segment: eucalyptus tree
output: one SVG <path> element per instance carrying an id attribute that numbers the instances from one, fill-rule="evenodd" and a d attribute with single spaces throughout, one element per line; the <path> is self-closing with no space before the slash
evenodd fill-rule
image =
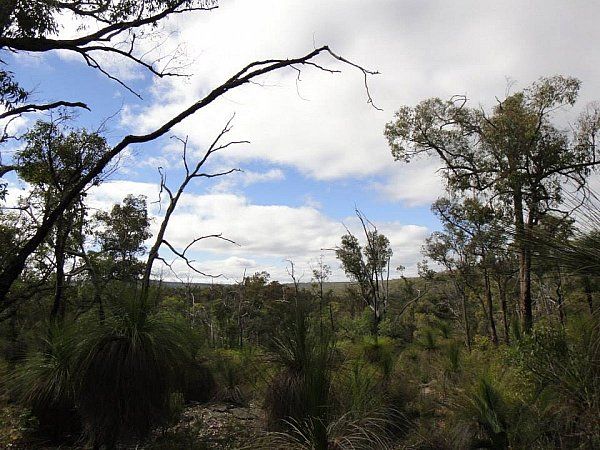
<path id="1" fill-rule="evenodd" d="M 363 301 L 373 312 L 373 334 L 377 336 L 380 322 L 384 318 L 387 307 L 388 296 L 389 266 L 393 252 L 388 238 L 379 232 L 376 227 L 357 210 L 356 212 L 362 226 L 366 243 L 363 247 L 360 243 L 359 239 L 350 232 L 342 236 L 340 245 L 335 250 L 336 256 L 340 261 L 347 276 L 357 283 Z"/>
<path id="2" fill-rule="evenodd" d="M 132 62 L 143 67 L 155 76 L 181 75 L 178 67 L 173 67 L 173 62 L 158 67 L 158 61 L 150 59 L 152 54 L 141 44 L 148 35 L 149 27 L 156 27 L 159 22 L 173 15 L 195 11 L 206 11 L 218 8 L 217 0 L 92 0 L 88 1 L 74 0 L 0 0 L 0 51 L 40 53 L 59 50 L 77 55 L 89 66 L 135 93 L 125 82 L 104 67 L 101 56 L 108 55 L 113 58 Z M 26 112 L 50 110 L 62 106 L 88 108 L 85 104 L 78 102 L 61 101 L 44 104 L 24 104 L 32 93 L 21 86 L 10 71 L 4 69 L 0 74 L 0 102 L 7 110 L 2 114 L 14 115 Z M 65 38 L 59 35 L 66 19 L 80 24 L 73 37 Z"/>
<path id="3" fill-rule="evenodd" d="M 425 100 L 414 107 L 404 106 L 397 111 L 393 120 L 386 125 L 385 133 L 395 159 L 407 163 L 416 157 L 428 155 L 438 157 L 444 165 L 443 172 L 449 188 L 458 191 L 476 190 L 497 201 L 511 206 L 514 231 L 514 243 L 519 259 L 519 301 L 523 330 L 530 330 L 533 322 L 531 284 L 531 234 L 542 216 L 551 210 L 560 207 L 564 185 L 570 181 L 577 189 L 585 186 L 588 176 L 599 164 L 595 137 L 600 127 L 600 113 L 598 107 L 592 106 L 581 115 L 573 132 L 562 130 L 553 121 L 555 111 L 576 103 L 581 81 L 571 77 L 556 76 L 540 79 L 528 88 L 508 96 L 487 113 L 483 108 L 467 107 L 467 97 L 456 96 L 447 101 L 436 98 Z"/>
<path id="4" fill-rule="evenodd" d="M 313 288 L 318 288 L 319 306 L 320 332 L 323 333 L 323 309 L 325 296 L 324 289 L 324 284 L 329 278 L 332 272 L 330 266 L 323 262 L 323 255 L 321 254 L 319 259 L 318 259 L 316 267 L 312 268 L 312 276 L 311 280 L 313 284 Z M 334 329 L 333 313 L 332 310 L 331 303 L 329 303 L 329 311 L 331 328 Z"/>
<path id="5" fill-rule="evenodd" d="M 464 251 L 464 243 L 460 236 L 454 234 L 444 233 L 439 231 L 433 233 L 426 239 L 423 248 L 423 254 L 432 261 L 443 268 L 444 272 L 450 275 L 451 284 L 455 293 L 445 296 L 448 300 L 449 309 L 456 318 L 462 327 L 465 334 L 465 343 L 468 349 L 471 350 L 472 337 L 469 308 L 467 278 L 472 272 L 472 263 L 468 254 Z M 456 311 L 456 306 L 452 305 L 452 298 L 458 299 L 460 312 Z"/>
<path id="6" fill-rule="evenodd" d="M 150 237 L 150 219 L 148 215 L 146 198 L 142 196 L 127 195 L 120 204 L 115 204 L 110 211 L 100 211 L 95 214 L 94 218 L 98 226 L 95 236 L 96 240 L 99 245 L 97 256 L 105 261 L 105 278 L 126 281 L 132 281 L 140 278 L 144 269 L 144 263 L 138 259 L 144 254 L 145 250 L 144 242 Z"/>
<path id="7" fill-rule="evenodd" d="M 494 305 L 492 287 L 492 279 L 494 275 L 498 276 L 498 260 L 506 244 L 506 236 L 503 225 L 503 211 L 495 209 L 474 196 L 462 198 L 461 200 L 441 198 L 432 205 L 432 210 L 442 223 L 446 237 L 441 241 L 453 242 L 453 251 L 463 253 L 458 267 L 464 273 L 466 268 L 469 268 L 470 275 L 463 280 L 474 292 L 478 291 L 474 278 L 480 273 L 483 284 L 482 288 L 485 301 L 483 309 L 491 339 L 493 343 L 498 344 L 498 337 L 494 315 Z M 428 247 L 431 254 L 447 266 L 448 261 L 435 252 L 436 246 Z M 507 334 L 506 305 L 503 300 L 502 304 L 503 320 L 505 327 L 505 336 Z M 457 261 L 452 262 L 456 265 Z"/>
<path id="8" fill-rule="evenodd" d="M 105 139 L 97 134 L 82 130 L 69 129 L 60 120 L 47 122 L 38 121 L 25 136 L 25 146 L 16 153 L 16 160 L 19 167 L 18 172 L 21 179 L 29 184 L 32 188 L 29 198 L 25 201 L 33 204 L 34 214 L 45 217 L 54 209 L 65 191 L 84 177 L 104 154 L 108 147 Z M 93 177 L 57 218 L 52 227 L 50 239 L 53 251 L 55 270 L 55 284 L 54 301 L 50 316 L 55 317 L 64 314 L 65 265 L 68 257 L 68 249 L 79 248 L 83 240 L 83 228 L 86 217 L 86 208 L 83 203 L 85 190 L 101 181 L 101 175 Z"/>

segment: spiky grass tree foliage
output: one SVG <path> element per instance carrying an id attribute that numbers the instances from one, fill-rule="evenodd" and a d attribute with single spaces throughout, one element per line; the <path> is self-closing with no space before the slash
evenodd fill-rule
<path id="1" fill-rule="evenodd" d="M 507 449 L 509 444 L 508 439 L 508 421 L 507 417 L 509 413 L 507 405 L 501 392 L 489 376 L 480 376 L 470 391 L 465 394 L 460 412 L 465 422 L 475 423 L 479 429 L 479 433 L 475 433 L 473 445 L 471 448 L 489 448 L 499 450 Z"/>
<path id="2" fill-rule="evenodd" d="M 246 385 L 251 376 L 252 368 L 248 366 L 248 361 L 243 358 L 240 352 L 233 350 L 221 350 L 213 353 L 211 357 L 211 369 L 215 376 L 216 381 L 215 394 L 214 398 L 219 401 L 243 405 L 247 404 L 250 396 Z"/>
<path id="3" fill-rule="evenodd" d="M 389 411 L 380 414 L 372 412 L 370 416 L 356 418 L 349 414 L 345 414 L 326 423 L 317 418 L 309 418 L 302 421 L 291 420 L 287 431 L 269 433 L 266 438 L 254 448 L 284 450 L 385 450 L 394 448 L 388 429 L 394 424 L 389 418 Z"/>
<path id="4" fill-rule="evenodd" d="M 104 445 L 109 448 L 115 447 L 117 441 L 145 437 L 152 428 L 169 417 L 170 409 L 170 396 L 178 383 L 178 376 L 183 374 L 185 365 L 190 362 L 190 349 L 189 330 L 179 318 L 164 312 L 153 310 L 137 302 L 127 302 L 110 313 L 102 323 L 91 318 L 83 324 L 76 365 L 79 372 L 79 408 L 84 421 L 86 435 L 94 446 Z"/>
<path id="5" fill-rule="evenodd" d="M 362 344 L 362 352 L 365 360 L 377 366 L 381 371 L 384 378 L 388 379 L 392 374 L 395 362 L 393 343 L 389 338 L 383 337 L 379 338 L 365 337 Z"/>
<path id="6" fill-rule="evenodd" d="M 446 374 L 450 375 L 458 373 L 461 367 L 461 346 L 457 341 L 452 341 L 445 347 L 445 370 Z"/>
<path id="7" fill-rule="evenodd" d="M 38 348 L 26 356 L 22 364 L 18 365 L 10 383 L 15 389 L 19 401 L 30 409 L 38 421 L 38 429 L 41 438 L 56 441 L 63 438 L 67 435 L 76 433 L 82 428 L 79 416 L 75 409 L 76 392 L 74 386 L 74 336 L 73 327 L 63 324 L 51 324 L 45 337 L 41 342 Z"/>
<path id="8" fill-rule="evenodd" d="M 304 301 L 295 303 L 290 312 L 290 318 L 283 326 L 279 337 L 274 340 L 271 351 L 275 362 L 281 370 L 275 375 L 267 389 L 264 402 L 269 428 L 279 430 L 289 428 L 290 423 L 302 423 L 306 420 L 311 420 L 315 423 L 314 435 L 318 442 L 325 443 L 325 430 L 329 415 L 329 405 L 333 348 L 331 335 L 319 326 L 312 326 L 309 318 L 307 305 Z"/>
<path id="9" fill-rule="evenodd" d="M 544 411 L 554 424 L 548 428 L 547 432 L 557 445 L 564 445 L 569 448 L 596 448 L 600 446 L 600 431 L 597 420 L 600 414 L 600 313 L 596 312 L 592 317 L 574 322 L 565 330 L 539 325 L 535 327 L 532 334 L 522 338 L 512 350 L 511 358 L 525 381 L 530 384 L 531 390 L 538 393 L 548 406 Z"/>
<path id="10" fill-rule="evenodd" d="M 377 408 L 382 402 L 382 398 L 381 379 L 375 368 L 361 360 L 351 360 L 341 372 L 336 380 L 336 392 L 338 397 L 337 401 L 343 410 L 348 412 L 356 417 L 363 417 Z"/>
<path id="11" fill-rule="evenodd" d="M 566 239 L 561 235 L 553 230 L 544 230 L 531 238 L 534 245 L 546 251 L 544 257 L 549 258 L 563 266 L 564 270 L 577 274 L 597 277 L 600 276 L 600 193 L 588 188 L 584 191 L 586 195 L 584 199 L 574 194 L 566 194 L 564 201 L 566 208 L 573 211 L 570 217 L 572 220 L 571 239 Z"/>

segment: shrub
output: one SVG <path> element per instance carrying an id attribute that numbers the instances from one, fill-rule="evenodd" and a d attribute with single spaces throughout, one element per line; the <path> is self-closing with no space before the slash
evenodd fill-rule
<path id="1" fill-rule="evenodd" d="M 461 346 L 457 341 L 452 341 L 446 346 L 444 354 L 445 354 L 446 372 L 449 374 L 455 374 L 460 371 L 461 361 Z"/>
<path id="2" fill-rule="evenodd" d="M 131 437 L 144 438 L 153 427 L 169 418 L 171 394 L 177 385 L 177 377 L 190 361 L 188 330 L 178 317 L 162 312 L 152 311 L 136 302 L 125 302 L 123 306 L 110 312 L 102 323 L 89 316 L 82 324 L 76 364 L 79 376 L 79 403 L 87 437 L 95 446 L 103 444 L 110 448 L 119 440 L 125 440 Z"/>
<path id="3" fill-rule="evenodd" d="M 360 360 L 351 360 L 342 370 L 335 383 L 338 400 L 342 410 L 359 417 L 363 416 L 367 413 L 375 410 L 380 407 L 382 402 L 381 395 L 381 387 L 380 378 L 376 370 L 371 366 Z"/>
<path id="4" fill-rule="evenodd" d="M 322 419 L 308 418 L 302 421 L 290 421 L 290 431 L 270 433 L 258 444 L 258 448 L 284 450 L 317 450 L 340 449 L 369 450 L 385 450 L 394 448 L 389 429 L 394 426 L 386 413 L 379 413 L 373 412 L 369 416 L 356 418 L 348 413 L 325 423 Z"/>
<path id="5" fill-rule="evenodd" d="M 428 327 L 423 330 L 420 334 L 419 344 L 425 349 L 429 351 L 437 350 L 438 346 L 435 331 Z"/>
<path id="6" fill-rule="evenodd" d="M 182 388 L 181 388 L 184 399 L 188 402 L 192 401 L 195 402 L 204 403 L 210 401 L 213 397 L 215 395 L 216 385 L 214 377 L 210 369 L 204 364 L 193 359 L 185 368 L 183 379 L 181 380 Z"/>
<path id="7" fill-rule="evenodd" d="M 338 319 L 339 335 L 339 339 L 348 339 L 354 342 L 361 339 L 362 337 L 371 333 L 373 325 L 372 311 L 367 308 L 355 317 L 343 316 Z"/>
<path id="8" fill-rule="evenodd" d="M 387 380 L 392 373 L 395 361 L 393 340 L 385 337 L 379 338 L 365 337 L 363 341 L 363 347 L 362 349 L 365 360 L 377 366 L 386 380 Z"/>
<path id="9" fill-rule="evenodd" d="M 523 337 L 510 351 L 510 359 L 516 366 L 522 379 L 529 383 L 522 387 L 538 394 L 534 400 L 539 399 L 538 403 L 547 405 L 544 412 L 552 417 L 553 423 L 547 430 L 554 438 L 555 443 L 572 447 L 594 448 L 600 445 L 600 434 L 596 420 L 600 415 L 600 330 L 597 316 L 589 320 L 575 321 L 568 331 L 541 324 L 535 327 L 532 333 Z"/>
<path id="10" fill-rule="evenodd" d="M 221 401 L 234 403 L 240 405 L 245 405 L 248 400 L 248 395 L 246 387 L 247 366 L 243 363 L 247 361 L 240 358 L 240 353 L 232 350 L 222 350 L 214 353 L 211 365 L 216 378 L 215 398 Z"/>
<path id="11" fill-rule="evenodd" d="M 30 353 L 16 369 L 11 383 L 20 402 L 31 410 L 38 422 L 38 430 L 42 437 L 56 442 L 80 431 L 81 425 L 79 416 L 75 409 L 76 393 L 75 389 L 73 360 L 75 344 L 73 326 L 52 324 L 48 327 L 47 335 L 42 341 L 38 349 Z"/>
<path id="12" fill-rule="evenodd" d="M 292 420 L 300 424 L 306 420 L 313 420 L 316 425 L 325 428 L 329 414 L 331 369 L 334 352 L 331 336 L 328 332 L 321 333 L 319 326 L 312 326 L 307 313 L 307 305 L 299 303 L 290 311 L 291 319 L 284 324 L 279 337 L 274 340 L 272 347 L 273 360 L 281 368 L 267 388 L 264 404 L 267 414 L 268 425 L 270 429 L 287 429 Z"/>
<path id="13" fill-rule="evenodd" d="M 466 395 L 466 402 L 463 407 L 465 417 L 470 418 L 475 420 L 486 438 L 479 441 L 474 444 L 475 448 L 482 447 L 496 449 L 504 449 L 508 448 L 508 409 L 503 397 L 499 390 L 487 376 L 481 376 L 475 385 Z"/>

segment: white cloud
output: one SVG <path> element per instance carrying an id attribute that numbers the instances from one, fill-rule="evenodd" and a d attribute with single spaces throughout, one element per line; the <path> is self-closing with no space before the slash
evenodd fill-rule
<path id="1" fill-rule="evenodd" d="M 397 201 L 402 201 L 408 206 L 418 206 L 429 205 L 438 198 L 443 191 L 443 182 L 442 177 L 438 170 L 440 166 L 439 162 L 434 159 L 424 159 L 415 160 L 407 165 L 399 165 L 396 167 L 390 168 L 383 182 L 375 182 L 372 187 L 381 193 L 385 198 Z"/>
<path id="2" fill-rule="evenodd" d="M 285 270 L 285 260 L 289 259 L 295 262 L 300 273 L 304 272 L 309 281 L 311 264 L 324 252 L 334 271 L 334 279 L 345 279 L 331 252 L 324 250 L 334 248 L 346 231 L 343 224 L 312 207 L 307 206 L 293 207 L 282 205 L 257 205 L 240 195 L 224 193 L 184 194 L 179 205 L 170 222 L 166 238 L 176 248 L 183 249 L 194 239 L 204 235 L 221 234 L 239 245 L 234 245 L 219 239 L 208 239 L 198 242 L 191 250 L 191 256 L 195 259 L 198 269 L 213 274 L 222 273 L 231 278 L 239 277 L 245 268 L 249 272 L 267 270 L 277 279 L 284 281 L 288 279 Z M 402 264 L 408 268 L 408 273 L 414 274 L 416 262 L 420 260 L 420 247 L 428 231 L 425 227 L 394 222 L 378 224 L 380 230 L 390 238 L 394 252 L 393 267 Z M 89 202 L 92 207 L 108 209 L 128 194 L 153 196 L 157 189 L 153 184 L 125 181 L 106 182 L 90 192 Z M 154 219 L 152 228 L 155 233 L 159 225 L 160 215 L 155 204 L 150 210 Z M 360 228 L 355 218 L 351 217 L 344 223 L 360 237 Z M 183 276 L 187 271 L 180 261 L 176 266 Z M 169 255 L 169 251 L 165 249 L 164 254 Z"/>
<path id="3" fill-rule="evenodd" d="M 523 87 L 540 76 L 559 72 L 580 76 L 584 83 L 582 101 L 600 97 L 600 86 L 596 84 L 600 55 L 581 44 L 600 34 L 592 19 L 600 11 L 594 2 L 582 2 L 576 7 L 559 1 L 522 3 L 515 1 L 492 5 L 474 1 L 443 2 L 381 1 L 369 4 L 356 0 L 320 2 L 263 0 L 253 1 L 222 1 L 218 11 L 176 17 L 168 26 L 177 33 L 172 43 L 184 41 L 196 75 L 188 79 L 154 80 L 154 104 L 127 110 L 126 122 L 140 130 L 152 128 L 204 95 L 248 62 L 259 59 L 300 55 L 323 43 L 329 44 L 337 52 L 382 74 L 369 79 L 372 96 L 385 112 L 376 111 L 365 103 L 362 73 L 327 58 L 318 60 L 324 65 L 344 70 L 342 74 L 327 74 L 311 68 L 304 68 L 300 83 L 296 83 L 297 72 L 290 70 L 273 73 L 257 80 L 265 86 L 250 85 L 230 92 L 217 102 L 176 128 L 197 144 L 210 140 L 235 110 L 235 134 L 253 144 L 226 152 L 232 164 L 257 158 L 274 164 L 292 166 L 310 178 L 325 180 L 395 174 L 380 188 L 391 199 L 417 205 L 436 195 L 437 184 L 430 165 L 413 164 L 409 170 L 401 168 L 402 164 L 393 162 L 382 132 L 396 108 L 432 96 L 448 97 L 453 94 L 466 94 L 477 103 L 491 104 L 505 92 L 507 75 L 518 81 L 517 88 Z M 417 186 L 405 194 L 407 184 Z"/>
<path id="4" fill-rule="evenodd" d="M 170 38 L 149 57 L 159 57 L 185 43 L 193 74 L 191 78 L 154 79 L 145 96 L 148 102 L 125 106 L 120 118 L 124 133 L 152 129 L 208 93 L 251 60 L 302 55 L 325 43 L 349 59 L 382 73 L 369 78 L 371 94 L 383 113 L 368 106 L 361 72 L 326 57 L 318 59 L 322 65 L 344 71 L 340 74 L 327 73 L 305 66 L 298 84 L 296 71 L 285 70 L 259 78 L 260 85 L 246 85 L 227 94 L 172 130 L 179 136 L 189 135 L 194 157 L 214 138 L 233 113 L 237 113 L 229 139 L 252 142 L 220 153 L 207 169 L 241 167 L 258 161 L 265 170 L 240 173 L 223 180 L 207 194 L 187 194 L 169 229 L 169 240 L 181 247 L 200 234 L 221 233 L 241 244 L 239 248 L 217 240 L 201 242 L 195 255 L 202 267 L 234 277 L 243 270 L 268 270 L 278 279 L 287 279 L 283 259 L 291 258 L 307 271 L 322 249 L 334 246 L 345 229 L 323 207 L 328 190 L 305 197 L 304 206 L 294 207 L 282 204 L 257 204 L 239 193 L 243 188 L 261 181 L 285 190 L 284 178 L 290 166 L 305 177 L 300 180 L 339 180 L 355 190 L 373 189 L 386 199 L 414 206 L 427 204 L 442 192 L 435 161 L 424 160 L 405 165 L 393 161 L 382 128 L 400 105 L 412 105 L 427 97 L 466 94 L 475 102 L 489 106 L 505 93 L 507 75 L 518 82 L 516 90 L 545 74 L 565 73 L 582 78 L 581 103 L 600 98 L 600 54 L 590 42 L 599 41 L 600 29 L 596 23 L 600 7 L 597 2 L 530 1 L 511 0 L 492 4 L 473 0 L 423 2 L 419 1 L 299 0 L 222 0 L 219 10 L 208 13 L 177 15 L 165 25 Z M 394 265 L 402 264 L 410 268 L 420 259 L 419 250 L 426 228 L 389 221 L 378 225 L 394 244 Z M 89 200 L 96 207 L 108 208 L 129 193 L 157 198 L 158 186 L 148 183 L 117 181 L 98 186 Z M 130 175 L 148 175 L 148 167 L 160 165 L 176 173 L 180 161 L 181 147 L 172 140 L 161 147 L 160 154 L 132 153 Z M 128 80 L 148 75 L 117 58 L 103 63 Z M 68 22 L 60 37 L 74 33 L 76 24 Z M 142 51 L 154 47 L 155 41 L 149 41 Z M 329 264 L 339 267 L 327 252 Z"/>
<path id="5" fill-rule="evenodd" d="M 249 170 L 243 170 L 239 172 L 234 172 L 220 179 L 220 180 L 216 185 L 212 187 L 211 191 L 216 193 L 225 192 L 231 192 L 240 187 L 247 187 L 253 184 L 280 181 L 285 180 L 285 174 L 283 170 L 276 168 L 262 172 Z"/>

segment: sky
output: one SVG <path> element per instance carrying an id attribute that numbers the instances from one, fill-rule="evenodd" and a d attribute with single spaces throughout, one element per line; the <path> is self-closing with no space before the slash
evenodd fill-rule
<path id="1" fill-rule="evenodd" d="M 177 126 L 163 139 L 128 149 L 109 179 L 89 193 L 91 209 L 108 209 L 129 194 L 147 196 L 155 231 L 165 210 L 157 203 L 159 188 L 158 166 L 163 168 L 170 186 L 175 188 L 182 176 L 181 143 L 172 137 L 187 138 L 190 159 L 199 158 L 229 119 L 233 117 L 229 140 L 250 142 L 233 146 L 210 157 L 206 171 L 243 170 L 218 179 L 200 179 L 189 187 L 169 226 L 166 239 L 180 250 L 197 236 L 220 233 L 238 245 L 216 239 L 199 241 L 190 253 L 198 270 L 221 276 L 221 282 L 233 282 L 257 271 L 268 271 L 274 280 L 289 281 L 288 261 L 294 261 L 297 276 L 307 283 L 320 257 L 332 268 L 332 280 L 346 279 L 332 251 L 347 228 L 357 234 L 359 230 L 354 211 L 358 207 L 390 240 L 394 252 L 391 267 L 404 266 L 408 275 L 415 275 L 424 238 L 440 227 L 428 208 L 444 192 L 436 160 L 421 159 L 407 164 L 394 161 L 382 131 L 398 108 L 432 97 L 448 98 L 456 94 L 466 95 L 472 105 L 488 108 L 509 91 L 522 89 L 540 77 L 561 74 L 575 76 L 583 82 L 577 107 L 559 112 L 557 119 L 566 128 L 588 102 L 600 100 L 599 3 L 595 1 L 475 1 L 371 0 L 220 0 L 218 10 L 178 15 L 164 24 L 142 43 L 153 58 L 177 54 L 174 64 L 190 76 L 159 79 L 140 67 L 114 57 L 100 60 L 105 69 L 116 75 L 141 95 L 141 99 L 89 67 L 76 55 L 64 52 L 39 55 L 2 55 L 23 85 L 34 90 L 34 100 L 47 101 L 62 99 L 87 102 L 92 112 L 80 112 L 74 125 L 102 129 L 113 144 L 129 133 L 148 132 L 208 93 L 250 61 L 301 56 L 322 45 L 329 45 L 336 53 L 379 74 L 368 78 L 370 93 L 378 110 L 368 103 L 361 72 L 327 57 L 318 58 L 319 64 L 342 73 L 328 73 L 308 66 L 300 74 L 290 69 L 272 73 L 229 93 Z M 208 282 L 208 278 L 189 272 L 182 261 L 174 261 L 175 274 L 160 266 L 156 276 Z M 60 34 L 66 37 L 76 32 L 77 24 L 65 18 Z M 13 200 L 28 187 L 12 178 L 10 187 Z M 12 124 L 25 130 L 33 117 Z M 174 256 L 165 248 L 160 254 L 171 260 Z"/>

